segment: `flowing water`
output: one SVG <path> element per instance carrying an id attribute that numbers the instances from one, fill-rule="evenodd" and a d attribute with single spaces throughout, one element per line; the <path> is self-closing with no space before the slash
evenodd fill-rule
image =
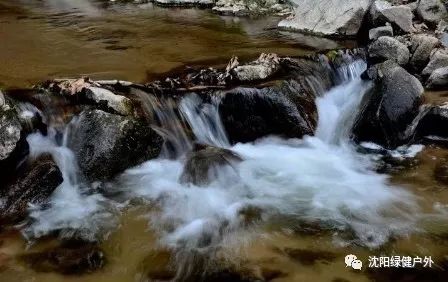
<path id="1" fill-rule="evenodd" d="M 155 113 L 159 122 L 155 129 L 168 141 L 160 158 L 127 170 L 117 181 L 107 184 L 108 193 L 101 193 L 102 185 L 87 183 L 79 176 L 74 155 L 66 146 L 68 133 L 76 118 L 67 127 L 62 139 L 53 131 L 46 137 L 36 134 L 28 137 L 32 156 L 50 152 L 63 173 L 64 181 L 52 196 L 50 205 L 30 207 L 32 222 L 20 227 L 21 233 L 0 233 L 0 281 L 61 281 L 91 282 L 104 281 L 150 281 L 151 275 L 167 272 L 180 279 L 199 271 L 213 271 L 222 267 L 284 281 L 390 281 L 376 272 L 365 269 L 360 272 L 346 269 L 344 256 L 352 252 L 366 264 L 369 255 L 407 255 L 432 256 L 439 270 L 448 252 L 446 237 L 448 233 L 448 188 L 434 180 L 433 171 L 436 163 L 447 155 L 446 149 L 435 146 L 411 146 L 388 152 L 401 167 L 386 174 L 376 172 L 382 159 L 376 154 L 365 154 L 363 149 L 350 141 L 350 131 L 363 96 L 372 85 L 359 78 L 366 66 L 363 61 L 355 61 L 336 70 L 339 84 L 317 98 L 319 119 L 316 135 L 287 140 L 270 137 L 251 143 L 230 145 L 219 115 L 220 95 L 205 103 L 194 93 L 181 99 L 178 113 L 172 100 L 150 97 L 143 101 L 147 111 Z M 267 50 L 290 55 L 303 54 L 296 46 L 310 45 L 310 41 L 267 32 L 256 20 L 224 18 L 197 9 L 165 10 L 147 4 L 138 6 L 122 5 L 110 6 L 102 1 L 20 1 L 26 8 L 20 9 L 11 1 L 0 1 L 0 37 L 11 39 L 0 47 L 0 80 L 6 86 L 22 86 L 47 77 L 85 74 L 103 78 L 121 78 L 140 81 L 154 77 L 154 72 L 164 72 L 180 66 L 205 62 L 223 63 L 233 54 L 250 57 Z M 54 273 L 35 272 L 18 259 L 18 255 L 46 248 L 47 240 L 34 241 L 61 230 L 61 237 L 81 237 L 87 240 L 100 240 L 107 260 L 104 268 L 91 274 L 66 276 Z M 187 154 L 195 141 L 229 149 L 241 156 L 242 161 L 219 169 L 216 179 L 204 187 L 180 183 L 180 179 Z M 363 144 L 367 149 L 378 148 L 375 144 Z M 24 44 L 30 40 L 36 45 Z"/>

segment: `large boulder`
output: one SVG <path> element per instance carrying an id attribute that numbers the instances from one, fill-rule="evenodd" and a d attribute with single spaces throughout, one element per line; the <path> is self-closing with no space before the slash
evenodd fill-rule
<path id="1" fill-rule="evenodd" d="M 372 22 L 374 26 L 385 25 L 383 24 L 390 23 L 394 27 L 395 31 L 403 33 L 410 33 L 413 29 L 412 21 L 413 17 L 413 13 L 411 8 L 409 6 L 403 5 L 394 6 L 389 2 L 382 0 L 376 0 L 372 5 L 370 11 L 370 17 Z"/>
<path id="2" fill-rule="evenodd" d="M 426 84 L 427 89 L 447 89 L 448 85 L 448 67 L 444 67 L 442 68 L 436 69 L 431 75 L 428 80 Z"/>
<path id="3" fill-rule="evenodd" d="M 427 23 L 433 26 L 436 26 L 441 20 L 446 18 L 447 16 L 447 11 L 445 7 L 440 0 L 420 0 L 417 9 L 417 14 Z"/>
<path id="4" fill-rule="evenodd" d="M 218 177 L 219 171 L 223 171 L 222 167 L 226 166 L 231 169 L 235 166 L 234 165 L 242 160 L 237 154 L 227 149 L 203 145 L 196 145 L 193 151 L 188 154 L 186 163 L 180 179 L 181 183 L 191 183 L 198 186 L 202 186 L 207 185 Z"/>
<path id="5" fill-rule="evenodd" d="M 446 49 L 438 49 L 434 51 L 433 51 L 431 55 L 430 56 L 430 60 L 428 64 L 424 69 L 421 74 L 427 77 L 431 75 L 435 70 L 440 68 L 447 67 L 448 65 L 448 50 Z"/>
<path id="6" fill-rule="evenodd" d="M 221 118 L 229 138 L 232 143 L 245 142 L 251 142 L 259 138 L 271 135 L 276 135 L 291 138 L 299 138 L 313 133 L 314 127 L 311 116 L 315 113 L 315 105 L 310 105 L 310 108 L 304 109 L 297 106 L 292 99 L 285 95 L 286 85 L 284 89 L 277 87 L 269 87 L 260 89 L 239 87 L 222 93 L 222 98 L 219 106 L 219 110 Z M 293 87 L 296 85 L 289 85 Z"/>
<path id="7" fill-rule="evenodd" d="M 394 38 L 386 36 L 382 36 L 375 41 L 369 45 L 368 49 L 369 57 L 372 61 L 376 63 L 381 62 L 388 60 L 393 60 L 400 65 L 406 65 L 409 61 L 410 53 L 406 45 Z"/>
<path id="8" fill-rule="evenodd" d="M 416 35 L 412 36 L 411 41 L 411 50 L 412 56 L 410 60 L 410 65 L 414 71 L 419 71 L 423 70 L 428 63 L 432 52 L 440 43 L 440 42 L 437 38 L 430 35 L 420 34 L 422 35 Z"/>
<path id="9" fill-rule="evenodd" d="M 3 191 L 2 197 L 4 200 L 3 205 L 0 205 L 1 216 L 2 222 L 16 222 L 25 218 L 30 204 L 38 205 L 46 203 L 48 199 L 56 188 L 63 182 L 62 174 L 54 160 L 49 156 L 42 156 L 29 163 L 26 168 L 20 171 L 18 178 Z"/>
<path id="10" fill-rule="evenodd" d="M 0 109 L 0 189 L 5 183 L 5 177 L 7 178 L 16 168 L 26 156 L 29 152 L 29 147 L 25 137 L 24 131 L 21 124 L 16 111 L 14 107 L 6 102 L 4 96 L 0 93 L 0 98 L 2 105 Z"/>
<path id="11" fill-rule="evenodd" d="M 296 30 L 302 32 L 325 36 L 336 37 L 355 37 L 360 29 L 365 15 L 369 8 L 370 0 L 298 0 L 294 1 L 297 6 L 294 10 L 294 15 L 287 19 L 281 21 L 278 25 L 280 28 L 284 28 Z"/>
<path id="12" fill-rule="evenodd" d="M 354 136 L 357 141 L 370 141 L 386 146 L 384 147 L 393 148 L 407 141 L 406 130 L 418 114 L 422 99 L 424 89 L 419 80 L 410 74 L 404 69 L 391 60 L 386 62 L 372 67 L 365 74 L 376 83 L 369 93 L 366 94 L 359 116 L 353 130 Z"/>
<path id="13" fill-rule="evenodd" d="M 441 138 L 446 139 L 448 138 L 448 127 L 446 126 L 448 123 L 448 104 L 446 103 L 441 105 L 429 106 L 423 111 L 415 126 L 414 135 L 415 141 L 418 142 L 424 138 L 432 138 L 437 137 Z"/>
<path id="14" fill-rule="evenodd" d="M 86 110 L 81 113 L 77 119 L 73 122 L 71 131 L 69 135 L 69 146 L 75 153 L 80 168 L 89 181 L 102 180 L 107 180 L 126 169 L 136 165 L 146 160 L 157 157 L 161 150 L 163 141 L 161 137 L 144 122 L 133 118 L 107 113 L 100 110 Z"/>

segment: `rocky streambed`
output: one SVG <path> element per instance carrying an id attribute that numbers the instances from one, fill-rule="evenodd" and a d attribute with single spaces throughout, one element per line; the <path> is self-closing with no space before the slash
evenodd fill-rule
<path id="1" fill-rule="evenodd" d="M 182 68 L 155 80 L 143 83 L 78 76 L 68 79 L 51 79 L 28 88 L 8 88 L 0 94 L 0 164 L 1 190 L 0 277 L 6 281 L 58 281 L 69 278 L 78 281 L 317 281 L 445 281 L 447 266 L 447 164 L 446 91 L 448 84 L 444 71 L 448 64 L 445 58 L 445 8 L 440 1 L 317 1 L 297 0 L 290 6 L 295 12 L 278 26 L 326 37 L 357 38 L 360 48 L 344 48 L 297 55 L 266 53 L 253 60 L 235 57 L 222 66 Z M 432 256 L 437 267 L 390 270 L 367 268 L 369 255 Z M 366 263 L 362 271 L 346 270 L 343 259 L 348 253 L 354 253 Z M 115 3 L 119 7 L 139 5 Z"/>

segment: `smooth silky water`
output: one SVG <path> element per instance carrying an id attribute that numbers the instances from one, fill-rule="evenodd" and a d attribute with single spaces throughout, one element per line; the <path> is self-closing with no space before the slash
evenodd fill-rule
<path id="1" fill-rule="evenodd" d="M 126 171 L 110 188 L 114 196 L 87 192 L 89 186 L 77 177 L 76 161 L 71 151 L 63 145 L 56 145 L 54 133 L 48 136 L 30 135 L 31 154 L 51 153 L 64 174 L 64 181 L 51 198 L 51 208 L 32 207 L 32 224 L 20 227 L 21 232 L 0 233 L 0 281 L 34 281 L 38 282 L 69 281 L 83 282 L 112 281 L 146 281 L 146 274 L 152 269 L 174 266 L 181 276 L 207 259 L 206 269 L 213 270 L 216 266 L 234 268 L 240 271 L 267 275 L 277 273 L 276 281 L 367 281 L 375 275 L 366 271 L 358 272 L 345 268 L 344 256 L 352 252 L 366 264 L 369 255 L 431 255 L 436 263 L 446 258 L 448 227 L 447 217 L 448 187 L 435 181 L 433 175 L 434 165 L 448 154 L 447 150 L 436 146 L 404 148 L 391 153 L 408 165 L 385 174 L 375 173 L 376 155 L 364 155 L 348 138 L 363 95 L 372 86 L 358 78 L 366 66 L 360 60 L 338 70 L 341 83 L 317 99 L 319 121 L 316 136 L 287 140 L 271 137 L 249 144 L 229 144 L 218 113 L 219 95 L 208 104 L 202 104 L 194 93 L 181 100 L 181 120 L 170 109 L 170 101 L 146 101 L 149 110 L 153 110 L 162 122 L 158 130 L 174 145 L 165 149 L 161 157 Z M 287 55 L 303 54 L 289 39 L 266 33 L 250 20 L 238 22 L 194 9 L 166 10 L 144 5 L 137 9 L 124 5 L 106 7 L 97 1 L 79 1 L 73 8 L 73 1 L 19 1 L 30 4 L 26 10 L 19 9 L 9 1 L 2 1 L 0 35 L 10 39 L 1 49 L 0 79 L 5 86 L 22 86 L 52 76 L 66 76 L 84 74 L 102 78 L 120 78 L 143 81 L 154 76 L 154 72 L 165 72 L 180 66 L 202 62 L 224 63 L 232 54 L 251 57 L 263 51 L 272 51 Z M 17 259 L 18 255 L 42 249 L 52 242 L 44 236 L 63 228 L 62 236 L 79 236 L 89 240 L 100 239 L 107 261 L 104 268 L 90 274 L 66 276 L 53 273 L 37 273 Z M 206 187 L 180 184 L 179 179 L 187 153 L 194 141 L 231 149 L 242 157 L 243 161 L 234 168 L 223 168 L 215 181 Z M 190 140 L 183 130 L 185 123 L 191 128 L 196 140 Z M 429 101 L 439 101 L 437 94 L 429 93 Z M 26 45 L 27 39 L 41 44 Z M 63 136 L 69 136 L 70 124 Z M 181 22 L 189 32 L 179 28 Z"/>

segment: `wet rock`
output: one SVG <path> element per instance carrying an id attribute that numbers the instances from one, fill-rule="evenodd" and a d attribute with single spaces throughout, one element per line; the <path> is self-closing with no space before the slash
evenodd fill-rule
<path id="1" fill-rule="evenodd" d="M 296 0 L 295 3 L 298 7 L 294 9 L 294 15 L 280 22 L 278 26 L 281 28 L 286 28 L 308 33 L 312 33 L 318 35 L 337 37 L 353 37 L 357 35 L 370 4 L 370 0 Z"/>
<path id="2" fill-rule="evenodd" d="M 47 126 L 44 120 L 43 115 L 40 110 L 33 105 L 29 103 L 19 103 L 17 106 L 18 118 L 25 134 L 30 134 L 34 132 L 38 131 L 45 135 L 47 134 Z"/>
<path id="3" fill-rule="evenodd" d="M 233 143 L 244 142 L 251 142 L 259 138 L 271 135 L 275 135 L 292 138 L 300 138 L 305 135 L 312 134 L 314 130 L 314 126 L 311 120 L 315 106 L 311 105 L 305 109 L 298 107 L 294 102 L 285 92 L 289 91 L 286 86 L 283 88 L 275 87 L 271 87 L 259 89 L 251 88 L 236 88 L 222 93 L 222 99 L 219 108 L 220 115 L 230 141 Z M 296 87 L 297 95 L 300 93 L 299 84 L 290 84 L 291 90 Z"/>
<path id="4" fill-rule="evenodd" d="M 239 65 L 237 58 L 230 63 L 227 70 L 231 75 L 237 79 L 242 82 L 254 81 L 263 80 L 268 78 L 274 75 L 280 68 L 280 58 L 275 54 L 262 54 L 258 59 L 248 64 L 243 65 Z"/>
<path id="5" fill-rule="evenodd" d="M 422 75 L 426 76 L 430 76 L 435 70 L 440 68 L 447 67 L 448 65 L 448 50 L 444 49 L 438 49 L 434 51 L 433 51 L 430 57 L 430 60 L 428 64 L 422 72 Z"/>
<path id="6" fill-rule="evenodd" d="M 411 39 L 411 53 L 413 54 L 410 60 L 410 65 L 412 69 L 418 72 L 423 70 L 428 63 L 432 52 L 440 43 L 438 39 L 432 36 L 428 35 L 414 35 Z"/>
<path id="7" fill-rule="evenodd" d="M 421 19 L 422 18 L 426 23 L 436 26 L 442 19 L 444 19 L 448 16 L 447 11 L 445 7 L 440 0 L 420 0 L 417 9 L 417 13 Z"/>
<path id="8" fill-rule="evenodd" d="M 89 181 L 102 180 L 107 180 L 126 169 L 147 160 L 157 157 L 160 152 L 163 141 L 161 137 L 144 122 L 133 118 L 116 115 L 104 112 L 100 110 L 87 110 L 82 112 L 73 126 L 69 136 L 69 147 L 74 151 L 80 168 Z"/>
<path id="9" fill-rule="evenodd" d="M 447 89 L 448 87 L 448 67 L 442 67 L 444 68 L 435 69 L 437 70 L 433 71 L 427 82 L 426 87 L 429 89 Z"/>
<path id="10" fill-rule="evenodd" d="M 383 145 L 388 148 L 393 148 L 405 142 L 408 137 L 405 133 L 407 128 L 418 114 L 421 103 L 424 90 L 419 80 L 410 74 L 404 69 L 392 61 L 388 61 L 370 68 L 367 72 L 367 76 L 375 82 L 374 87 L 367 93 L 363 102 L 359 117 L 354 127 L 354 135 L 358 141 L 371 141 Z"/>
<path id="11" fill-rule="evenodd" d="M 133 105 L 130 99 L 121 95 L 118 95 L 107 89 L 97 82 L 93 81 L 88 78 L 79 78 L 81 79 L 76 79 L 57 81 L 50 83 L 49 88 L 51 91 L 68 97 L 72 96 L 77 98 L 80 103 L 84 102 L 95 105 L 100 109 L 123 115 L 133 115 Z"/>
<path id="12" fill-rule="evenodd" d="M 21 125 L 15 109 L 5 101 L 3 96 L 3 106 L 0 110 L 0 188 L 5 184 L 6 180 L 5 180 L 19 165 L 28 154 L 29 152 L 29 147 L 26 141 L 24 131 Z"/>
<path id="13" fill-rule="evenodd" d="M 191 183 L 198 186 L 202 186 L 207 185 L 218 177 L 219 171 L 222 171 L 222 167 L 226 166 L 231 169 L 239 162 L 243 160 L 237 154 L 227 149 L 204 145 L 196 145 L 194 151 L 188 154 L 186 163 L 180 179 L 181 183 Z"/>
<path id="14" fill-rule="evenodd" d="M 370 11 L 370 16 L 374 26 L 383 25 L 387 23 L 391 24 L 397 32 L 405 33 L 409 33 L 414 30 L 412 24 L 413 14 L 412 9 L 406 5 L 402 5 L 394 6 L 390 3 L 386 1 L 382 0 L 376 0 L 372 5 Z"/>
<path id="15" fill-rule="evenodd" d="M 85 242 L 68 242 L 54 248 L 49 248 L 39 252 L 33 252 L 22 256 L 21 259 L 34 270 L 38 272 L 55 272 L 63 274 L 72 274 L 70 275 L 87 273 L 95 271 L 103 267 L 105 263 L 105 257 L 103 252 L 96 244 Z"/>
<path id="16" fill-rule="evenodd" d="M 0 208 L 2 221 L 12 222 L 16 222 L 25 218 L 27 214 L 27 210 L 30 204 L 34 204 L 37 205 L 46 203 L 48 199 L 56 188 L 63 182 L 62 174 L 57 165 L 51 157 L 52 156 L 41 156 L 27 165 L 27 168 L 20 172 L 18 179 L 4 190 L 3 194 L 4 204 Z"/>
<path id="17" fill-rule="evenodd" d="M 243 16 L 251 14 L 269 14 L 286 15 L 290 13 L 291 11 L 290 7 L 284 1 L 278 0 L 260 0 L 256 1 L 244 0 L 218 0 L 212 10 L 220 14 L 227 15 Z"/>
<path id="18" fill-rule="evenodd" d="M 386 36 L 382 36 L 375 41 L 369 45 L 368 50 L 369 56 L 372 61 L 377 62 L 382 62 L 388 60 L 392 60 L 396 61 L 400 65 L 406 65 L 409 61 L 410 53 L 406 45 L 394 38 Z"/>
<path id="19" fill-rule="evenodd" d="M 374 28 L 369 30 L 369 40 L 373 41 L 378 39 L 379 37 L 386 36 L 392 37 L 393 35 L 393 29 L 392 27 L 388 25 L 389 26 L 383 26 Z"/>
<path id="20" fill-rule="evenodd" d="M 443 105 L 430 106 L 425 109 L 421 114 L 421 118 L 418 119 L 417 122 L 414 135 L 415 141 L 419 141 L 425 137 L 433 137 L 448 138 L 448 130 L 446 126 L 448 123 L 448 104 L 441 104 Z"/>

